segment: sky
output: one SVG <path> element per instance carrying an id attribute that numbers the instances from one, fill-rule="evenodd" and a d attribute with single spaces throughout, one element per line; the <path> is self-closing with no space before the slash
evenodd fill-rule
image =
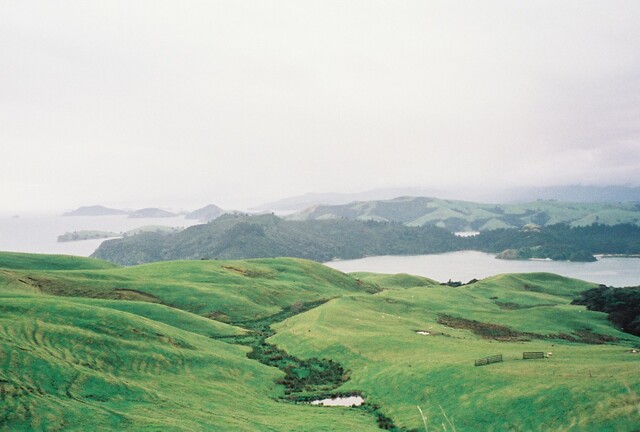
<path id="1" fill-rule="evenodd" d="M 309 192 L 351 192 L 390 187 L 419 187 L 451 190 L 556 185 L 640 185 L 640 2 L 636 1 L 312 1 L 83 1 L 2 0 L 0 12 L 0 210 L 66 209 L 95 204 L 124 207 L 196 208 L 213 202 L 226 208 L 241 208 Z"/>

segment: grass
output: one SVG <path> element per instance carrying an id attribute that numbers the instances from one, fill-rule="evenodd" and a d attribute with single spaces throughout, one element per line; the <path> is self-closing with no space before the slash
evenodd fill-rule
<path id="1" fill-rule="evenodd" d="M 63 255 L 53 255 L 7 252 L 0 252 L 0 269 L 47 270 L 79 270 L 81 269 L 86 270 L 107 269 L 119 267 L 117 265 L 96 259 Z"/>
<path id="2" fill-rule="evenodd" d="M 374 296 L 353 296 L 340 298 L 277 325 L 276 334 L 269 340 L 298 356 L 326 356 L 338 361 L 351 371 L 351 379 L 343 388 L 362 391 L 369 402 L 379 404 L 398 426 L 419 430 L 424 426 L 415 406 L 421 406 L 433 425 L 449 425 L 444 412 L 455 422 L 456 430 L 632 430 L 640 420 L 632 395 L 640 390 L 640 368 L 637 358 L 628 353 L 628 347 L 640 345 L 640 339 L 617 331 L 601 314 L 587 311 L 583 308 L 569 305 L 570 296 L 593 285 L 546 274 L 525 275 L 503 275 L 460 288 L 387 286 L 388 290 Z M 470 329 L 445 326 L 437 321 L 444 314 L 491 325 L 507 326 L 515 332 L 525 333 L 522 339 L 502 342 L 476 334 Z M 619 338 L 619 342 L 598 345 L 567 341 L 555 335 L 562 333 L 576 335 L 587 329 L 600 335 Z M 523 310 L 504 310 L 494 304 L 496 294 L 505 301 L 533 304 L 537 302 L 558 305 L 533 307 Z M 488 356 L 503 353 L 505 362 L 477 368 L 473 366 L 474 359 Z M 553 352 L 552 358 L 536 361 L 522 361 L 522 351 Z M 418 328 L 430 331 L 432 336 L 416 335 Z M 527 338 L 526 333 L 537 333 L 541 338 Z"/>
<path id="3" fill-rule="evenodd" d="M 142 284 L 143 277 L 131 269 L 86 270 L 82 259 L 76 263 L 83 270 L 3 270 L 3 283 L 0 288 L 0 429 L 24 430 L 307 430 L 310 424 L 317 430 L 376 430 L 375 423 L 367 413 L 347 410 L 325 410 L 310 406 L 278 402 L 284 395 L 283 388 L 274 384 L 286 376 L 283 372 L 248 358 L 249 348 L 224 342 L 222 338 L 245 334 L 247 330 L 157 303 L 81 297 L 76 295 L 95 297 L 91 292 L 94 283 L 100 293 L 108 292 L 107 285 L 127 286 L 128 279 Z M 275 259 L 273 263 L 233 263 L 234 267 L 252 271 L 250 279 L 268 277 L 261 273 L 271 268 L 270 280 L 278 280 L 278 268 L 290 268 L 289 283 L 303 286 L 316 279 L 321 290 L 324 277 L 329 279 L 334 294 L 343 289 L 355 291 L 361 286 L 339 272 L 308 269 L 306 263 Z M 197 285 L 211 276 L 212 268 L 205 263 L 172 264 L 169 268 L 136 269 L 146 275 L 148 288 L 172 273 L 174 284 L 187 284 L 187 273 L 191 273 Z M 56 286 L 56 292 L 69 282 L 71 292 L 62 297 L 44 293 L 47 284 L 35 290 L 33 285 L 13 281 L 10 276 L 48 281 Z M 234 280 L 232 276 L 220 270 L 222 263 L 218 268 L 221 281 Z M 216 301 L 214 291 L 208 294 L 210 303 Z M 150 276 L 151 269 L 163 275 Z M 256 313 L 262 310 L 257 303 L 254 309 Z M 322 291 L 316 290 L 312 296 L 320 296 Z M 265 298 L 273 287 L 265 290 Z"/>
<path id="4" fill-rule="evenodd" d="M 238 261 L 180 261 L 94 270 L 40 271 L 36 273 L 20 270 L 0 270 L 0 286 L 11 287 L 18 292 L 30 291 L 59 296 L 86 297 L 115 300 L 134 300 L 159 303 L 199 315 L 213 317 L 219 320 L 236 321 L 251 320 L 272 315 L 297 302 L 307 302 L 330 298 L 348 292 L 376 292 L 375 286 L 355 279 L 311 261 L 287 258 Z"/>
<path id="5" fill-rule="evenodd" d="M 285 258 L 235 261 L 178 261 L 123 268 L 80 258 L 0 253 L 0 430 L 348 430 L 481 430 L 632 430 L 640 421 L 640 358 L 628 351 L 640 345 L 640 338 L 619 332 L 606 319 L 606 315 L 569 304 L 572 299 L 594 284 L 543 273 L 495 276 L 461 287 L 442 286 L 429 279 L 406 275 L 344 274 L 309 261 Z M 362 394 L 368 402 L 359 409 L 323 408 L 283 401 L 307 399 L 316 393 Z M 503 362 L 474 368 L 474 359 L 502 353 Z M 539 360 L 522 360 L 522 351 L 553 352 L 552 357 Z"/>

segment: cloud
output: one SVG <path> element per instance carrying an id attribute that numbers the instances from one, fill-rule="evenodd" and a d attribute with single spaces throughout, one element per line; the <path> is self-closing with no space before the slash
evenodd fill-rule
<path id="1" fill-rule="evenodd" d="M 123 202 L 247 205 L 309 191 L 341 190 L 349 192 L 386 186 L 489 187 L 513 185 L 617 183 L 640 184 L 640 55 L 640 3 L 632 1 L 600 2 L 415 1 L 285 2 L 236 1 L 191 2 L 155 1 L 94 3 L 77 1 L 7 1 L 0 6 L 0 116 L 4 156 L 0 162 L 0 182 L 13 186 L 0 197 L 10 207 L 35 207 L 45 203 L 67 207 L 98 201 Z"/>

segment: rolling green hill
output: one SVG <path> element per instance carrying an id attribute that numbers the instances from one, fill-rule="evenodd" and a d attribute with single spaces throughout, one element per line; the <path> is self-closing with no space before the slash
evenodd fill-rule
<path id="1" fill-rule="evenodd" d="M 633 203 L 568 203 L 553 201 L 537 201 L 532 203 L 514 204 L 483 204 L 464 201 L 447 200 L 423 197 L 402 197 L 389 200 L 355 202 L 343 205 L 319 205 L 289 216 L 289 220 L 320 220 L 345 218 L 351 220 L 369 220 L 399 222 L 408 226 L 421 226 L 430 225 L 445 228 L 451 231 L 482 231 L 503 228 L 521 228 L 527 224 L 532 223 L 543 226 L 563 223 L 572 226 L 586 226 L 595 223 L 610 225 L 629 223 L 640 226 L 640 207 Z"/>
<path id="2" fill-rule="evenodd" d="M 342 388 L 363 394 L 372 403 L 379 404 L 398 427 L 423 430 L 423 422 L 417 407 L 423 410 L 430 430 L 452 430 L 449 419 L 457 431 L 510 430 L 632 431 L 640 421 L 640 354 L 632 354 L 629 348 L 640 344 L 640 338 L 616 331 L 604 316 L 569 304 L 574 295 L 594 285 L 549 274 L 498 275 L 460 288 L 427 285 L 406 288 L 406 278 L 379 278 L 387 290 L 374 296 L 345 296 L 275 325 L 276 333 L 269 341 L 300 357 L 325 356 L 333 358 L 351 370 L 351 379 Z M 473 360 L 501 353 L 505 361 L 476 368 Z M 553 353 L 549 358 L 536 360 L 522 360 L 523 351 Z"/>
<path id="3" fill-rule="evenodd" d="M 0 253 L 0 430 L 287 430 L 310 431 L 378 430 L 379 426 L 399 431 L 424 430 L 417 406 L 426 413 L 429 430 L 451 430 L 449 420 L 457 431 L 494 430 L 632 430 L 640 420 L 640 355 L 630 351 L 640 345 L 640 338 L 618 331 L 607 319 L 607 315 L 570 304 L 573 299 L 596 285 L 549 274 L 499 275 L 454 289 L 430 279 L 410 275 L 344 274 L 311 261 L 287 258 L 228 261 L 184 261 L 156 263 L 125 268 L 86 258 Z M 299 402 L 320 396 L 357 393 L 364 395 L 367 403 L 361 408 L 322 408 Z M 505 362 L 474 368 L 474 359 L 502 353 Z M 521 361 L 522 351 L 553 352 L 551 358 Z"/>
<path id="4" fill-rule="evenodd" d="M 65 267 L 79 270 L 39 270 L 51 256 L 24 256 L 25 263 L 19 264 L 17 255 L 0 253 L 1 260 L 12 264 L 0 270 L 0 429 L 19 430 L 308 430 L 376 430 L 375 421 L 364 412 L 325 410 L 316 407 L 278 402 L 283 390 L 274 383 L 285 374 L 246 357 L 249 348 L 225 342 L 229 337 L 245 335 L 247 330 L 186 311 L 215 309 L 234 319 L 263 316 L 306 299 L 325 300 L 346 293 L 364 292 L 375 288 L 315 263 L 296 260 L 221 263 L 203 262 L 166 263 L 135 268 L 87 269 L 87 264 L 100 261 L 69 257 L 64 260 Z M 180 307 L 159 304 L 180 298 Z"/>

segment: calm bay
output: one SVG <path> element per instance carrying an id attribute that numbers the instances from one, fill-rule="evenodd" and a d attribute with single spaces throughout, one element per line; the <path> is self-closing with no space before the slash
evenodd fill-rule
<path id="1" fill-rule="evenodd" d="M 575 262 L 534 260 L 506 260 L 496 259 L 494 255 L 475 251 L 464 251 L 440 254 L 409 256 L 379 256 L 360 259 L 331 261 L 325 264 L 335 269 L 346 272 L 406 273 L 428 277 L 444 283 L 448 280 L 466 282 L 472 279 L 481 279 L 489 276 L 506 273 L 547 272 L 607 285 L 621 287 L 640 285 L 640 258 L 612 257 L 598 257 L 598 261 L 589 263 Z"/>

